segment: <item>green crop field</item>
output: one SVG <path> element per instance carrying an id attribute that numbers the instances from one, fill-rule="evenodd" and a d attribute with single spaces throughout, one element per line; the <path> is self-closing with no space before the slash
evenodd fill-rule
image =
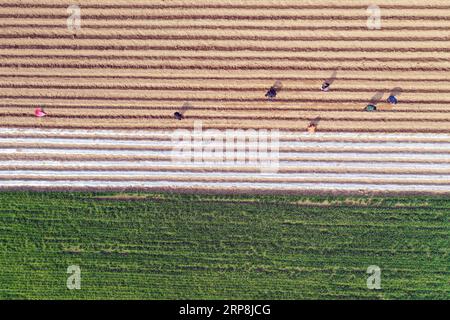
<path id="1" fill-rule="evenodd" d="M 445 197 L 377 197 L 192 195 L 153 193 L 72 193 L 2 192 L 0 198 L 0 299 L 85 299 L 139 298 L 148 299 L 307 299 L 313 298 L 336 299 L 420 299 L 448 299 L 450 295 L 449 249 L 450 245 L 450 199 Z M 69 290 L 66 285 L 69 265 L 78 265 L 81 269 L 81 290 Z M 381 290 L 367 289 L 367 268 L 373 264 L 381 268 Z"/>

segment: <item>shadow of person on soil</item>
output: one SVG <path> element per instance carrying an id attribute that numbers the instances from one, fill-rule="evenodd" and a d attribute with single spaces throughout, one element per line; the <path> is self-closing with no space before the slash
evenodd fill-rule
<path id="1" fill-rule="evenodd" d="M 381 100 L 384 94 L 384 92 L 382 91 L 378 91 L 370 100 L 368 104 L 364 109 L 364 111 L 376 111 L 377 109 L 377 105 Z"/>
<path id="2" fill-rule="evenodd" d="M 374 105 L 376 106 L 381 100 L 384 94 L 384 92 L 382 91 L 378 91 L 370 100 L 369 104 Z"/>
<path id="3" fill-rule="evenodd" d="M 321 121 L 321 117 L 319 116 L 310 121 L 310 125 L 313 125 L 317 127 L 320 121 Z"/>
<path id="4" fill-rule="evenodd" d="M 390 96 L 396 96 L 396 97 L 401 95 L 403 91 L 404 90 L 400 87 L 396 87 L 392 89 L 390 93 Z"/>
<path id="5" fill-rule="evenodd" d="M 337 70 L 335 70 L 329 78 L 324 80 L 324 82 L 322 84 L 321 90 L 325 92 L 327 92 L 335 80 L 336 80 L 337 76 Z"/>

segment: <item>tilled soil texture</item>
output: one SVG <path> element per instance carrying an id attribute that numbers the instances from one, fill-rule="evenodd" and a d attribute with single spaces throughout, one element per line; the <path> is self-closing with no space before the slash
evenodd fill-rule
<path id="1" fill-rule="evenodd" d="M 381 10 L 381 30 L 369 30 L 367 8 L 371 3 L 367 1 L 330 1 L 324 4 L 308 1 L 223 1 L 219 3 L 208 1 L 107 1 L 79 1 L 81 29 L 67 29 L 67 3 L 63 1 L 6 2 L 0 5 L 1 28 L 0 39 L 0 125 L 7 126 L 61 128 L 121 128 L 160 129 L 192 126 L 192 120 L 202 120 L 204 127 L 229 128 L 282 128 L 290 130 L 305 129 L 311 118 L 321 117 L 320 131 L 413 132 L 449 132 L 450 54 L 450 6 L 444 1 L 423 2 L 417 1 L 377 1 Z M 402 88 L 398 105 L 378 113 L 365 114 L 363 110 L 377 92 L 383 92 L 380 109 L 393 88 Z M 282 81 L 283 87 L 274 101 L 267 101 L 263 94 L 277 80 Z M 185 112 L 185 122 L 174 121 L 173 113 L 180 110 L 185 102 L 190 102 L 191 108 Z M 45 107 L 50 116 L 44 120 L 34 119 L 32 110 L 37 106 Z M 337 71 L 329 92 L 320 92 L 320 85 Z"/>

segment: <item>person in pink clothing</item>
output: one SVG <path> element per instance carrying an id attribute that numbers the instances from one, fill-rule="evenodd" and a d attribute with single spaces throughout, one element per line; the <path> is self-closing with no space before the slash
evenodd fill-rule
<path id="1" fill-rule="evenodd" d="M 38 107 L 39 108 L 36 108 L 34 113 L 36 117 L 43 117 L 47 115 L 42 108 Z"/>

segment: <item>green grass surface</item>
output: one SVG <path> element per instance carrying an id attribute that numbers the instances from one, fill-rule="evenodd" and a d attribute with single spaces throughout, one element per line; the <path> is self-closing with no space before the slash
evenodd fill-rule
<path id="1" fill-rule="evenodd" d="M 334 299 L 353 298 L 384 299 L 403 298 L 448 299 L 450 295 L 449 249 L 450 245 L 450 199 L 442 197 L 396 197 L 388 198 L 305 196 L 220 196 L 136 193 L 123 198 L 114 193 L 61 193 L 3 192 L 0 196 L 0 299 L 82 299 L 86 298 L 201 299 Z M 66 286 L 68 265 L 79 265 L 81 269 L 81 290 L 68 290 Z M 366 269 L 371 265 L 378 265 L 381 269 L 381 290 L 368 290 Z"/>

